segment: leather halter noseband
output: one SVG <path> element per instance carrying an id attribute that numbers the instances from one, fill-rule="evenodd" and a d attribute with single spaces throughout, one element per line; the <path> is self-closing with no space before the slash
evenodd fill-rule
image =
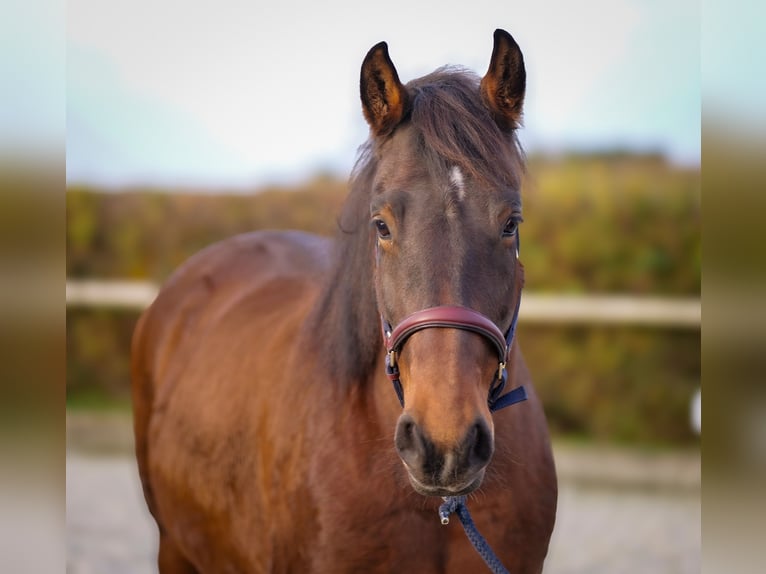
<path id="1" fill-rule="evenodd" d="M 418 311 L 404 318 L 396 327 L 392 328 L 389 322 L 381 315 L 381 320 L 386 356 L 385 360 L 386 374 L 391 381 L 400 403 L 404 408 L 404 398 L 397 361 L 397 357 L 408 338 L 418 331 L 429 328 L 454 328 L 477 333 L 490 341 L 497 352 L 499 362 L 497 370 L 490 385 L 488 403 L 490 411 L 495 411 L 527 399 L 526 391 L 522 385 L 501 396 L 507 381 L 507 363 L 514 337 L 520 305 L 521 293 L 519 292 L 511 325 L 504 335 L 492 320 L 477 311 L 461 306 L 437 306 Z M 518 235 L 517 237 L 517 254 L 518 258 Z"/>

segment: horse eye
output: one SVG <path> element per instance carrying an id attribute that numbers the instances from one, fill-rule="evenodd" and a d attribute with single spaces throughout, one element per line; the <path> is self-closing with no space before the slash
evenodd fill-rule
<path id="1" fill-rule="evenodd" d="M 391 235 L 390 231 L 387 225 L 383 220 L 379 219 L 374 219 L 373 222 L 376 228 L 378 235 L 381 239 L 389 239 Z"/>
<path id="2" fill-rule="evenodd" d="M 503 234 L 502 232 L 503 237 L 510 237 L 515 235 L 518 229 L 518 219 L 512 217 L 507 220 L 503 229 Z"/>

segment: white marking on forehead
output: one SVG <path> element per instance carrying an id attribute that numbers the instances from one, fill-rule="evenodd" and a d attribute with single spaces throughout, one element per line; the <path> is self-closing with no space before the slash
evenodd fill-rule
<path id="1" fill-rule="evenodd" d="M 458 166 L 453 166 L 450 171 L 449 179 L 452 185 L 457 192 L 457 196 L 459 200 L 465 200 L 465 191 L 464 178 L 462 172 Z"/>

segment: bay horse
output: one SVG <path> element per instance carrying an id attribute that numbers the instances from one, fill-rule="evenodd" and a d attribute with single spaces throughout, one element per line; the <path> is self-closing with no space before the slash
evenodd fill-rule
<path id="1" fill-rule="evenodd" d="M 147 505 L 159 528 L 158 562 L 161 573 L 227 572 L 478 572 L 485 568 L 457 523 L 442 526 L 436 513 L 442 496 L 467 495 L 476 524 L 512 574 L 541 572 L 555 518 L 557 486 L 546 421 L 518 345 L 511 338 L 525 274 L 518 257 L 523 155 L 515 134 L 521 119 L 526 77 L 522 53 L 509 33 L 497 29 L 488 71 L 484 77 L 450 66 L 402 85 L 384 41 L 372 48 L 362 63 L 360 86 L 363 111 L 371 136 L 360 152 L 334 241 L 300 232 L 253 232 L 220 242 L 193 256 L 173 274 L 138 322 L 132 344 L 132 381 L 136 454 Z M 512 387 L 525 387 L 527 400 L 493 415 L 494 391 L 506 381 Z"/>

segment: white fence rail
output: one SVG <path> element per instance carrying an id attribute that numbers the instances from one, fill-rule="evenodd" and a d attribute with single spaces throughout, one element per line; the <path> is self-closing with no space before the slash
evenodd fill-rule
<path id="1" fill-rule="evenodd" d="M 550 295 L 525 292 L 521 303 L 520 320 L 526 322 L 557 324 L 623 324 L 659 327 L 699 329 L 701 324 L 701 301 L 696 298 L 641 297 L 628 295 Z M 150 305 L 158 293 L 158 286 L 150 282 L 140 281 L 68 280 L 66 284 L 66 305 L 73 307 L 105 307 L 140 310 Z"/>

